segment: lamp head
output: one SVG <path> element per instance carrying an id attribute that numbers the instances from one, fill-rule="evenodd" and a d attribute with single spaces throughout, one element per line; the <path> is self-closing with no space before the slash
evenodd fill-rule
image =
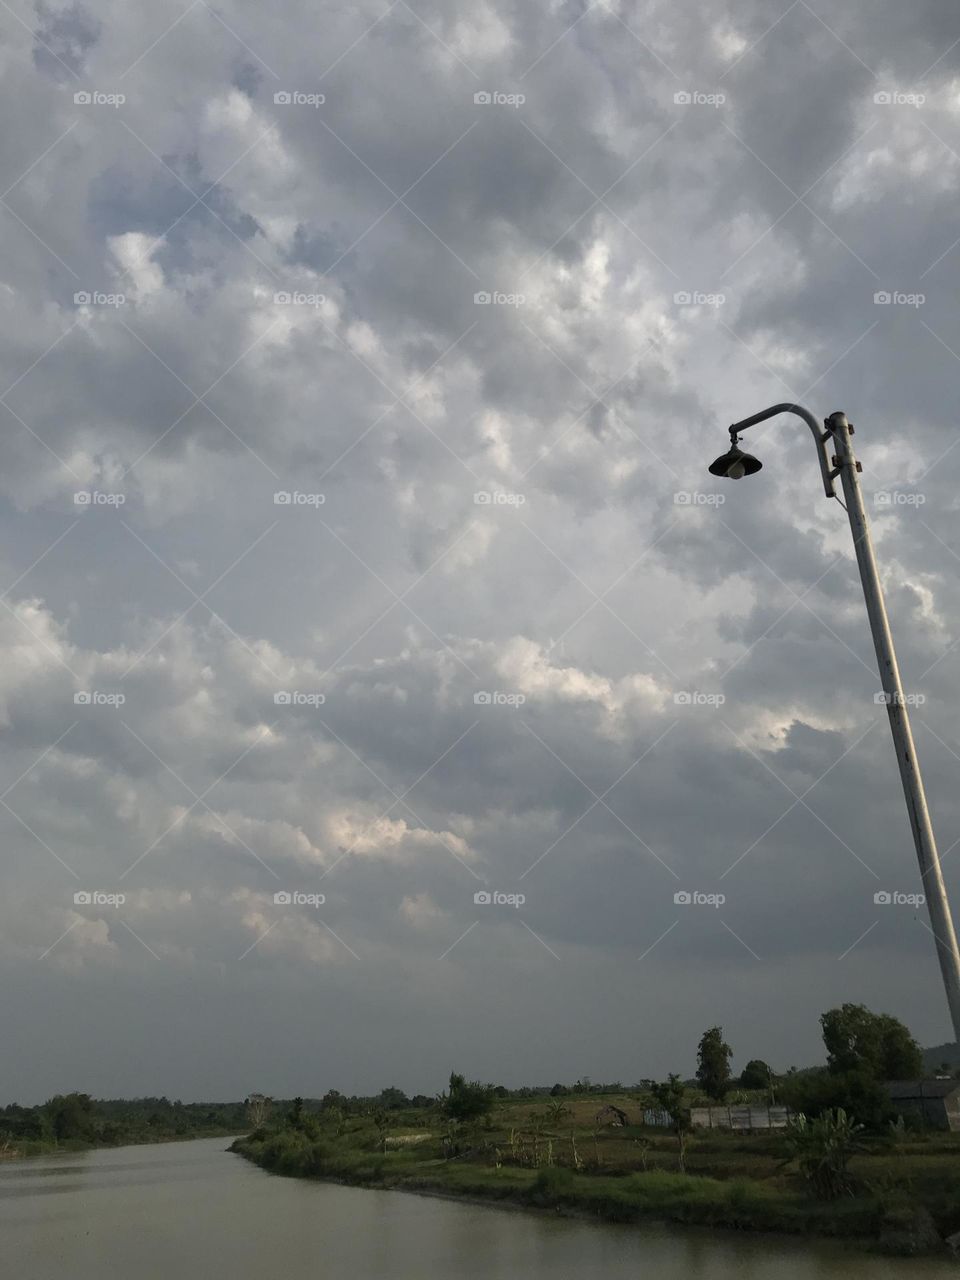
<path id="1" fill-rule="evenodd" d="M 734 479 L 740 479 L 747 475 L 751 475 L 759 471 L 762 467 L 762 463 L 755 457 L 746 453 L 739 448 L 734 437 L 729 451 L 715 460 L 709 467 L 709 472 L 714 475 Z"/>

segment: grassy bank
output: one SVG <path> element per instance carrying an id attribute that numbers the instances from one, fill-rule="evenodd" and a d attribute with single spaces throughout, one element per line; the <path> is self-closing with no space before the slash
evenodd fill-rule
<path id="1" fill-rule="evenodd" d="M 505 1101 L 483 1125 L 451 1137 L 436 1109 L 350 1117 L 309 1114 L 237 1140 L 232 1149 L 271 1171 L 284 1175 L 329 1179 L 356 1185 L 429 1192 L 542 1209 L 622 1223 L 654 1220 L 729 1229 L 811 1235 L 843 1239 L 897 1253 L 917 1253 L 937 1248 L 940 1240 L 960 1229 L 960 1141 L 956 1135 L 932 1135 L 907 1141 L 877 1140 L 852 1161 L 853 1194 L 830 1202 L 815 1199 L 797 1174 L 784 1167 L 785 1145 L 782 1135 L 714 1132 L 688 1138 L 684 1172 L 679 1172 L 677 1142 L 671 1134 L 637 1125 L 596 1129 L 596 1099 L 568 1099 L 566 1115 L 551 1119 L 529 1102 Z M 637 1102 L 624 1096 L 617 1103 L 630 1115 L 637 1116 Z"/>

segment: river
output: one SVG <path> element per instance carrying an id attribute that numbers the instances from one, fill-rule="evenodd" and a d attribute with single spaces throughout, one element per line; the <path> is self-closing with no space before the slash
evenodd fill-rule
<path id="1" fill-rule="evenodd" d="M 226 1150 L 230 1139 L 209 1139 L 30 1159 L 0 1163 L 0 1239 L 5 1273 L 18 1280 L 327 1280 L 647 1280 L 904 1280 L 957 1280 L 960 1269 L 949 1261 L 885 1259 L 797 1242 L 662 1227 L 598 1225 L 394 1192 L 359 1189 L 272 1176 Z"/>

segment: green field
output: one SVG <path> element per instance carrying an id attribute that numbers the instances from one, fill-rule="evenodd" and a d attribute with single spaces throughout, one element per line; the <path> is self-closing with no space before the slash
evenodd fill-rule
<path id="1" fill-rule="evenodd" d="M 851 1193 L 830 1202 L 815 1199 L 798 1173 L 784 1163 L 788 1153 L 784 1134 L 695 1131 L 687 1136 L 684 1173 L 679 1168 L 677 1139 L 671 1131 L 632 1124 L 619 1128 L 596 1125 L 598 1109 L 612 1102 L 638 1123 L 643 1113 L 635 1096 L 565 1096 L 563 1116 L 550 1115 L 549 1100 L 504 1100 L 480 1123 L 451 1132 L 440 1106 L 353 1115 L 308 1109 L 293 1123 L 288 1115 L 235 1142 L 233 1149 L 273 1172 L 363 1185 L 450 1194 L 620 1222 L 650 1219 L 743 1230 L 806 1233 L 854 1240 L 868 1247 L 904 1253 L 924 1251 L 960 1228 L 960 1134 L 917 1134 L 864 1139 L 865 1150 L 850 1160 Z"/>

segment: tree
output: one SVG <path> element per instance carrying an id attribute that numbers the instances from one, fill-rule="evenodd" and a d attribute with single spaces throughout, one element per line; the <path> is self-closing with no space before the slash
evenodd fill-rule
<path id="1" fill-rule="evenodd" d="M 44 1109 L 54 1136 L 59 1141 L 74 1139 L 88 1141 L 94 1136 L 94 1105 L 90 1096 L 84 1093 L 72 1093 L 67 1095 L 56 1095 L 46 1103 Z"/>
<path id="2" fill-rule="evenodd" d="M 698 1064 L 696 1076 L 699 1085 L 709 1097 L 717 1101 L 722 1101 L 729 1087 L 731 1078 L 730 1068 L 731 1048 L 724 1042 L 722 1028 L 718 1026 L 707 1030 L 701 1038 L 698 1050 Z"/>
<path id="3" fill-rule="evenodd" d="M 252 1093 L 246 1101 L 248 1122 L 254 1130 L 260 1129 L 266 1122 L 272 1103 L 271 1099 L 260 1093 Z"/>
<path id="4" fill-rule="evenodd" d="M 683 1106 L 685 1087 L 679 1075 L 671 1074 L 666 1082 L 661 1083 L 651 1082 L 650 1092 L 657 1105 L 669 1114 L 673 1129 L 678 1141 L 679 1153 L 679 1165 L 681 1172 L 685 1172 L 685 1158 L 686 1136 L 691 1126 L 690 1111 Z"/>
<path id="5" fill-rule="evenodd" d="M 885 1080 L 904 1080 L 920 1077 L 924 1074 L 922 1050 L 905 1025 L 891 1015 L 881 1014 L 879 1018 L 881 1039 L 882 1075 Z"/>
<path id="6" fill-rule="evenodd" d="M 770 1067 L 763 1060 L 753 1059 L 748 1062 L 741 1073 L 739 1083 L 741 1088 L 755 1090 L 766 1089 L 770 1087 L 773 1079 L 773 1074 Z"/>
<path id="7" fill-rule="evenodd" d="M 394 1110 L 404 1108 L 410 1105 L 409 1100 L 405 1094 L 399 1089 L 395 1087 L 388 1087 L 381 1091 L 378 1101 L 381 1106 L 389 1110 Z"/>
<path id="8" fill-rule="evenodd" d="M 467 1123 L 480 1120 L 490 1112 L 493 1100 L 491 1087 L 477 1082 L 467 1082 L 462 1074 L 452 1072 L 449 1079 L 449 1089 L 444 1105 L 446 1115 L 451 1119 L 460 1123 Z"/>
<path id="9" fill-rule="evenodd" d="M 889 1014 L 874 1014 L 863 1005 L 847 1003 L 824 1013 L 820 1018 L 829 1070 L 838 1074 L 854 1071 L 864 1071 L 877 1080 L 907 1079 L 923 1075 L 922 1051 L 904 1024 Z"/>
<path id="10" fill-rule="evenodd" d="M 838 1109 L 875 1131 L 882 1130 L 893 1113 L 891 1103 L 883 1083 L 864 1068 L 838 1073 L 827 1069 L 798 1072 L 781 1082 L 779 1091 L 782 1101 L 796 1113 L 816 1117 Z"/>

